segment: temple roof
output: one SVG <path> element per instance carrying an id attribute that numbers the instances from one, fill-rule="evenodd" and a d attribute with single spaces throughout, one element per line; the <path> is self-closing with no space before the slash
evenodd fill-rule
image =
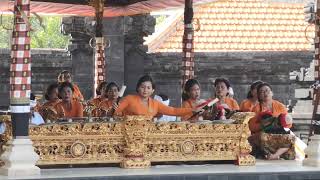
<path id="1" fill-rule="evenodd" d="M 311 46 L 310 39 L 314 33 L 314 26 L 309 26 L 304 20 L 304 4 L 296 3 L 279 3 L 267 1 L 255 0 L 231 0 L 229 1 L 222 1 L 196 6 L 194 14 L 194 52 L 201 52 L 226 51 L 241 51 L 245 50 L 250 51 L 303 51 L 310 50 Z M 183 14 L 180 13 L 176 20 L 171 22 L 162 33 L 158 33 L 157 37 L 153 37 L 147 44 L 150 52 L 182 52 Z"/>
<path id="2" fill-rule="evenodd" d="M 185 0 L 105 0 L 104 17 L 125 16 L 139 14 L 148 13 L 154 11 L 162 10 L 170 8 L 179 8 L 184 7 Z M 87 4 L 89 0 L 31 0 L 31 4 L 30 9 L 32 13 L 47 14 L 74 15 L 81 16 L 94 16 L 95 12 L 93 8 Z M 14 1 L 10 0 L 0 0 L 0 12 L 12 12 L 13 6 Z M 194 4 L 217 1 L 215 0 L 193 0 Z"/>

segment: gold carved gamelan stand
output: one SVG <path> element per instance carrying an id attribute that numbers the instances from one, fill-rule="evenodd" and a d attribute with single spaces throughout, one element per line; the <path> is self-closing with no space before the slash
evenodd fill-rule
<path id="1" fill-rule="evenodd" d="M 170 122 L 156 123 L 152 122 L 152 118 L 143 116 L 127 116 L 120 120 L 113 122 L 84 122 L 62 123 L 55 123 L 29 127 L 29 134 L 36 152 L 39 154 L 40 158 L 36 165 L 74 164 L 113 163 L 119 163 L 122 168 L 145 168 L 150 167 L 150 162 L 185 161 L 229 160 L 233 160 L 239 165 L 255 165 L 255 158 L 249 154 L 251 147 L 248 142 L 247 139 L 250 134 L 248 126 L 248 121 L 255 114 L 251 113 L 237 113 L 230 118 L 236 120 L 234 124 L 195 123 L 183 122 Z M 10 116 L 0 116 L 3 121 L 10 124 L 9 120 Z M 7 141 L 9 131 L 5 132 L 3 141 Z"/>

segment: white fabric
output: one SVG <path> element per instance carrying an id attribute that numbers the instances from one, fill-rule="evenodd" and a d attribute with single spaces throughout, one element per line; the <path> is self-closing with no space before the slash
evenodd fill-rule
<path id="1" fill-rule="evenodd" d="M 176 116 L 174 116 L 162 115 L 161 117 L 157 119 L 157 122 L 163 122 L 176 121 Z M 167 106 L 169 106 L 170 101 L 169 99 L 165 101 L 163 101 L 161 97 L 157 95 L 156 96 L 155 94 L 154 99 L 162 103 Z"/>
<path id="2" fill-rule="evenodd" d="M 42 117 L 38 112 L 34 112 L 33 115 L 32 117 L 31 115 L 31 124 L 39 125 L 40 124 L 44 124 L 44 121 Z"/>
<path id="3" fill-rule="evenodd" d="M 234 92 L 232 87 L 229 87 L 229 96 L 232 97 L 234 96 Z"/>
<path id="4" fill-rule="evenodd" d="M 37 101 L 35 100 L 30 100 L 30 107 L 33 108 L 37 105 Z"/>
<path id="5" fill-rule="evenodd" d="M 295 159 L 299 161 L 301 161 L 305 159 L 305 154 L 304 150 L 307 148 L 307 144 L 305 143 L 298 137 L 288 128 L 283 128 L 287 131 L 290 131 L 290 134 L 295 136 L 295 144 L 294 144 L 296 156 Z"/>
<path id="6" fill-rule="evenodd" d="M 6 127 L 5 123 L 1 123 L 0 126 L 0 134 L 3 134 L 5 131 Z"/>

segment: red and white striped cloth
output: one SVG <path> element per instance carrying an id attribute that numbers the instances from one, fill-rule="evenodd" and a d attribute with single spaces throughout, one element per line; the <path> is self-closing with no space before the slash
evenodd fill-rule
<path id="1" fill-rule="evenodd" d="M 95 89 L 97 88 L 100 83 L 106 80 L 105 69 L 106 69 L 105 56 L 105 46 L 104 37 L 96 37 L 96 41 L 95 56 L 95 83 Z"/>
<path id="2" fill-rule="evenodd" d="M 14 9 L 15 15 L 14 24 L 14 28 L 12 36 L 11 58 L 10 75 L 10 95 L 11 99 L 15 99 L 20 98 L 29 99 L 31 90 L 31 65 L 30 42 L 30 28 L 25 21 L 29 19 L 30 13 L 30 0 L 16 0 Z"/>
<path id="3" fill-rule="evenodd" d="M 315 81 L 320 81 L 320 49 L 320 44 L 319 40 L 320 36 L 320 21 L 319 17 L 320 13 L 320 7 L 317 7 L 316 13 L 316 17 L 315 26 L 316 26 L 314 47 L 315 47 L 314 61 L 314 65 L 315 69 L 314 74 Z"/>
<path id="4" fill-rule="evenodd" d="M 183 71 L 182 80 L 182 85 L 184 85 L 187 80 L 190 79 L 194 78 L 194 56 L 193 39 L 194 33 L 193 24 L 185 24 L 184 30 L 183 41 L 183 56 L 182 67 Z"/>

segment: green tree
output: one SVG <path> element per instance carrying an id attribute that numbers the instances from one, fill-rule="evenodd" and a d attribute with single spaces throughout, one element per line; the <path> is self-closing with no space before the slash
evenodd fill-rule
<path id="1" fill-rule="evenodd" d="M 31 35 L 31 48 L 66 48 L 70 38 L 70 36 L 65 36 L 62 34 L 60 32 L 61 17 L 53 16 L 42 16 L 40 21 L 36 16 L 32 16 L 29 20 L 30 23 L 32 28 Z M 10 35 L 11 31 L 9 31 L 2 27 L 0 27 L 0 48 L 7 48 L 9 47 Z M 3 16 L 3 21 L 6 26 L 11 26 L 12 28 L 13 20 L 12 16 Z"/>

